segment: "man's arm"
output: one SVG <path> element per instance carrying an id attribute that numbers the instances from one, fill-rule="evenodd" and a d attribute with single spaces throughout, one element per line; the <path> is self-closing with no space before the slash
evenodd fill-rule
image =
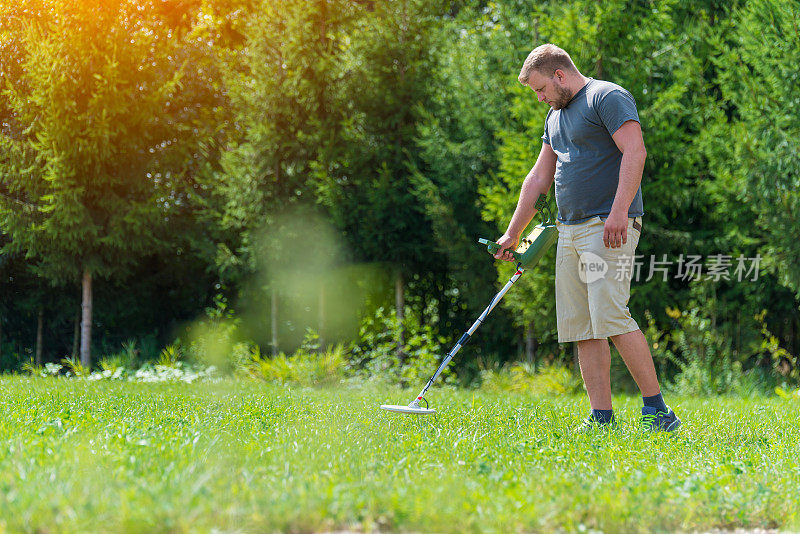
<path id="1" fill-rule="evenodd" d="M 618 248 L 627 242 L 628 211 L 635 196 L 640 186 L 646 157 L 646 151 L 640 125 L 637 121 L 628 120 L 611 136 L 622 155 L 619 178 L 619 183 L 611 211 L 605 222 L 604 233 L 604 243 L 607 248 Z"/>
<path id="2" fill-rule="evenodd" d="M 546 195 L 553 182 L 556 168 L 557 156 L 548 143 L 543 143 L 540 153 L 535 164 L 524 180 L 517 206 L 505 234 L 496 242 L 501 246 L 494 258 L 512 261 L 513 257 L 508 250 L 516 250 L 521 234 L 537 212 L 534 206 L 540 194 Z"/>

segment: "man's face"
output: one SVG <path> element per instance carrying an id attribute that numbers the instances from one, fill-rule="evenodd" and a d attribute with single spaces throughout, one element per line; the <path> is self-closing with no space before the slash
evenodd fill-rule
<path id="1" fill-rule="evenodd" d="M 538 71 L 533 70 L 528 78 L 528 85 L 535 91 L 538 101 L 548 103 L 553 109 L 558 110 L 563 108 L 568 104 L 572 97 L 571 91 L 565 87 L 565 76 L 559 69 L 551 76 L 547 76 Z"/>

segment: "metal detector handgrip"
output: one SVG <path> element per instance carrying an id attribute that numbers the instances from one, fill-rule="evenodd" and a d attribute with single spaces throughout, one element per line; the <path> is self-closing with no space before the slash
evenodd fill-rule
<path id="1" fill-rule="evenodd" d="M 500 245 L 498 243 L 482 238 L 481 238 L 477 241 L 481 244 L 486 245 L 489 253 L 494 254 L 500 249 Z M 511 253 L 514 258 L 518 261 L 521 259 L 522 255 L 521 253 L 506 249 L 506 251 Z"/>

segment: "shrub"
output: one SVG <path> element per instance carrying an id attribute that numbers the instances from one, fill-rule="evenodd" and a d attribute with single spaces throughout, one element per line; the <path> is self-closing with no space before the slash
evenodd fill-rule
<path id="1" fill-rule="evenodd" d="M 141 364 L 140 359 L 141 352 L 137 347 L 136 340 L 130 340 L 122 344 L 122 351 L 114 354 L 103 357 L 99 360 L 99 365 L 101 370 L 115 372 L 119 369 L 135 369 Z"/>
<path id="2" fill-rule="evenodd" d="M 32 358 L 30 361 L 23 364 L 22 367 L 22 371 L 31 375 L 40 377 L 57 376 L 63 368 L 62 365 L 48 362 L 41 366 L 36 365 Z"/>
<path id="3" fill-rule="evenodd" d="M 678 367 L 679 371 L 665 389 L 682 395 L 703 396 L 725 394 L 733 394 L 749 396 L 767 393 L 772 388 L 771 383 L 774 379 L 769 372 L 758 368 L 745 369 L 742 361 L 733 356 L 732 342 L 711 328 L 711 319 L 701 315 L 698 308 L 694 308 L 689 311 L 670 310 L 678 325 L 677 330 L 659 337 L 659 342 L 653 345 L 664 344 L 659 354 L 668 358 Z M 739 356 L 745 360 L 749 355 Z"/>
<path id="4" fill-rule="evenodd" d="M 386 381 L 404 386 L 420 384 L 430 378 L 446 354 L 443 347 L 445 340 L 438 332 L 436 325 L 436 319 L 431 307 L 421 315 L 408 308 L 402 325 L 394 310 L 387 312 L 382 308 L 378 308 L 373 316 L 367 316 L 362 322 L 360 329 L 360 341 L 350 348 L 350 365 L 356 375 L 372 380 Z M 437 383 L 452 383 L 454 379 L 452 369 L 448 366 L 437 379 Z M 402 330 L 404 334 L 404 345 L 398 351 L 398 341 Z"/>
<path id="5" fill-rule="evenodd" d="M 183 351 L 182 346 L 178 343 L 167 345 L 160 353 L 156 365 L 167 367 L 175 367 L 178 362 L 183 358 Z"/>
<path id="6" fill-rule="evenodd" d="M 308 330 L 302 346 L 295 354 L 288 356 L 284 352 L 272 357 L 264 356 L 258 346 L 251 346 L 245 358 L 239 358 L 238 369 L 246 375 L 272 383 L 312 386 L 338 383 L 348 375 L 348 368 L 345 348 L 340 344 L 324 350 L 318 350 L 318 336 L 313 330 Z"/>
<path id="7" fill-rule="evenodd" d="M 76 358 L 63 358 L 61 362 L 63 367 L 63 368 L 67 370 L 67 376 L 71 376 L 82 377 L 88 376 L 91 372 L 90 368 L 85 366 L 81 363 L 80 359 L 75 357 Z"/>
<path id="8" fill-rule="evenodd" d="M 530 365 L 526 363 L 516 363 L 497 369 L 486 369 L 481 372 L 481 390 L 504 391 L 529 394 L 567 394 L 580 392 L 583 388 L 581 380 L 569 368 L 556 365 L 548 365 L 537 371 Z"/>

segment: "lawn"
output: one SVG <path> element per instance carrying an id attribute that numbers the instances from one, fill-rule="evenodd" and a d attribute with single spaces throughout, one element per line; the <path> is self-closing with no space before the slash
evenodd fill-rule
<path id="1" fill-rule="evenodd" d="M 286 388 L 236 380 L 194 384 L 154 384 L 50 378 L 0 377 L 2 406 L 0 462 L 0 531 L 81 532 L 311 532 L 340 530 L 438 532 L 538 532 L 563 531 L 648 532 L 744 527 L 800 528 L 800 401 L 784 399 L 691 398 L 667 399 L 686 423 L 676 435 L 640 433 L 637 422 L 639 399 L 628 397 L 614 399 L 622 423 L 616 432 L 580 436 L 570 432 L 588 408 L 582 397 L 504 395 L 456 389 L 434 389 L 427 395 L 439 414 L 423 419 L 379 411 L 381 402 L 406 403 L 417 393 L 373 385 L 320 389 Z"/>

